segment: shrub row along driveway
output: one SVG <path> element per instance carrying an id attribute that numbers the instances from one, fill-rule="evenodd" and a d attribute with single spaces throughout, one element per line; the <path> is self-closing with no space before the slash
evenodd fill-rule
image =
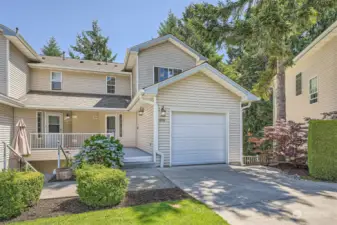
<path id="1" fill-rule="evenodd" d="M 165 176 L 171 180 L 176 185 L 212 208 L 220 215 L 231 224 L 239 225 L 240 224 L 271 224 L 275 225 L 280 224 L 335 224 L 337 217 L 337 184 L 299 180 L 287 177 L 276 170 L 263 167 L 232 167 L 224 165 L 212 165 L 210 166 L 201 166 L 179 167 L 165 169 L 161 169 Z"/>

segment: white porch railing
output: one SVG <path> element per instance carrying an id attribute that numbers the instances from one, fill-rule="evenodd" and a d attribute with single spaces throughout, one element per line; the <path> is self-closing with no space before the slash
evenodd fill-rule
<path id="1" fill-rule="evenodd" d="M 45 149 L 53 149 L 57 150 L 58 148 L 58 143 L 63 147 L 69 149 L 78 149 L 82 147 L 85 140 L 99 133 L 30 133 L 30 146 L 32 150 Z M 100 133 L 108 137 L 114 136 L 114 133 Z"/>

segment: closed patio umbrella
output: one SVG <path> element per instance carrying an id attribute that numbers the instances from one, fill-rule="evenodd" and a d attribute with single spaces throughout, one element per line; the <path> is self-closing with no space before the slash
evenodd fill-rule
<path id="1" fill-rule="evenodd" d="M 13 144 L 12 145 L 15 151 L 21 155 L 22 156 L 31 154 L 31 150 L 29 145 L 26 130 L 26 126 L 23 120 L 21 119 L 16 123 L 17 131 L 13 140 Z"/>

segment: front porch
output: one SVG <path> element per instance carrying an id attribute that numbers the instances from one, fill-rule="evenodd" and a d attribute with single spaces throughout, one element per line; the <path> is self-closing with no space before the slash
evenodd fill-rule
<path id="1" fill-rule="evenodd" d="M 84 141 L 94 135 L 99 134 L 99 133 L 30 133 L 30 146 L 32 151 L 31 155 L 27 157 L 27 160 L 32 161 L 41 161 L 58 160 L 58 148 L 61 147 L 68 153 L 73 157 L 80 151 L 84 143 Z M 124 147 L 123 152 L 125 153 L 124 158 L 124 163 L 145 162 L 149 162 L 153 161 L 153 155 L 136 147 Z M 111 133 L 100 133 L 102 135 L 109 137 L 115 137 L 115 132 Z M 59 159 L 64 160 L 65 156 L 61 154 Z"/>

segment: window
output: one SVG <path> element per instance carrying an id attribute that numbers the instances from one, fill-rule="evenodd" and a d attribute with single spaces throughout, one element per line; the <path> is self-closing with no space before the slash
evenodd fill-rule
<path id="1" fill-rule="evenodd" d="M 123 131 L 122 132 L 122 127 L 123 123 L 122 125 L 123 119 L 123 117 L 121 113 L 119 116 L 119 136 L 122 137 Z"/>
<path id="2" fill-rule="evenodd" d="M 302 75 L 300 72 L 297 76 L 296 74 L 296 96 L 301 95 L 302 93 Z"/>
<path id="3" fill-rule="evenodd" d="M 106 133 L 112 134 L 111 133 L 115 134 L 115 127 L 116 129 L 115 124 L 116 124 L 115 121 L 115 116 L 107 116 L 106 119 Z"/>
<path id="4" fill-rule="evenodd" d="M 311 79 L 310 78 L 309 85 L 309 92 L 310 104 L 316 103 L 318 100 L 318 78 L 316 77 Z"/>
<path id="5" fill-rule="evenodd" d="M 42 112 L 37 112 L 36 116 L 37 118 L 36 122 L 37 121 L 36 127 L 37 127 L 38 138 L 41 138 L 42 136 L 42 125 L 43 127 L 42 123 L 43 119 L 42 118 Z"/>
<path id="6" fill-rule="evenodd" d="M 157 83 L 165 80 L 171 77 L 181 73 L 182 71 L 181 69 L 167 68 L 158 67 L 154 67 L 154 83 Z"/>
<path id="7" fill-rule="evenodd" d="M 62 73 L 60 72 L 52 72 L 51 75 L 51 89 L 54 90 L 61 90 L 62 88 Z"/>
<path id="8" fill-rule="evenodd" d="M 115 79 L 115 77 L 107 76 L 107 81 L 106 79 L 107 83 L 107 93 L 114 94 L 115 92 L 115 82 L 116 84 Z"/>

